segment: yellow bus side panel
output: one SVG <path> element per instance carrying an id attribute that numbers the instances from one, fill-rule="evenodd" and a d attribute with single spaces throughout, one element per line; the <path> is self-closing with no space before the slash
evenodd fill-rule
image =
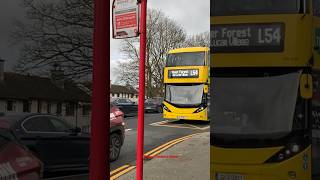
<path id="1" fill-rule="evenodd" d="M 172 50 L 169 51 L 169 54 L 181 53 L 190 52 L 208 52 L 210 49 L 207 47 L 190 47 L 186 48 L 180 48 Z"/>
<path id="2" fill-rule="evenodd" d="M 317 70 L 320 70 L 320 17 L 313 17 L 314 26 L 314 30 L 313 35 L 314 43 L 316 43 L 318 47 L 318 49 L 314 49 L 313 58 L 314 56 L 314 64 L 313 68 Z"/>
<path id="3" fill-rule="evenodd" d="M 266 155 L 269 154 L 269 157 L 272 157 L 276 151 L 274 151 L 278 148 L 263 148 L 260 158 L 257 152 L 256 154 L 253 149 L 249 151 L 247 150 L 234 149 L 234 154 L 232 155 L 228 153 L 229 157 L 226 157 L 223 150 L 219 150 L 212 146 L 211 147 L 211 176 L 210 180 L 216 180 L 216 173 L 234 174 L 238 174 L 243 175 L 245 180 L 287 180 L 291 179 L 302 180 L 311 180 L 311 146 L 304 151 L 300 153 L 289 159 L 279 163 L 257 164 L 244 164 L 229 163 L 235 160 L 231 158 L 242 159 L 238 156 L 244 156 L 241 158 L 246 162 L 251 160 L 245 160 L 245 158 L 251 159 L 252 163 L 256 157 L 260 162 L 262 159 L 266 159 Z M 288 174 L 291 172 L 295 172 L 297 178 L 290 178 Z M 218 163 L 216 159 L 220 157 L 220 156 L 224 156 L 224 158 Z M 309 157 L 305 160 L 305 156 Z M 262 150 L 256 150 L 260 152 Z M 217 156 L 214 155 L 217 154 Z"/>

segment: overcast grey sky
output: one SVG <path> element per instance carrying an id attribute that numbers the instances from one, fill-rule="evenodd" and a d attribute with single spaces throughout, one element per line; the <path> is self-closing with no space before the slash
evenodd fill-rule
<path id="1" fill-rule="evenodd" d="M 210 0 L 148 0 L 148 8 L 159 9 L 163 11 L 166 15 L 175 20 L 184 28 L 189 35 L 195 34 L 210 30 Z M 114 81 L 116 78 L 116 73 L 113 71 L 119 61 L 126 61 L 119 50 L 119 47 L 121 40 L 117 40 L 111 39 L 111 72 L 110 70 L 111 75 L 111 79 Z"/>
<path id="2" fill-rule="evenodd" d="M 148 0 L 148 8 L 160 9 L 168 16 L 173 19 L 178 23 L 185 29 L 188 34 L 193 34 L 200 33 L 205 31 L 209 31 L 210 27 L 210 0 Z M 0 0 L 0 57 L 6 60 L 6 71 L 10 70 L 12 66 L 16 63 L 19 53 L 19 47 L 15 46 L 9 46 L 9 33 L 12 29 L 12 23 L 14 19 L 22 19 L 24 16 L 23 8 L 19 4 L 23 0 Z M 119 50 L 119 45 L 121 40 L 117 40 L 111 39 L 111 58 L 111 79 L 115 81 L 116 74 L 113 70 L 119 61 L 126 61 Z"/>
<path id="3" fill-rule="evenodd" d="M 12 31 L 12 22 L 16 19 L 23 19 L 24 15 L 23 10 L 19 5 L 21 1 L 22 0 L 0 0 L 0 57 L 6 60 L 5 65 L 5 69 L 8 71 L 15 63 L 18 57 L 19 53 L 19 47 L 15 46 L 10 46 L 10 42 L 9 44 L 10 38 L 9 39 L 10 31 Z"/>

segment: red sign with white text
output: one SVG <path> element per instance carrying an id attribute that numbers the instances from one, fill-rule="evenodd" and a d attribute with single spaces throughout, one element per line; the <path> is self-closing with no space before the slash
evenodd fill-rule
<path id="1" fill-rule="evenodd" d="M 116 29 L 120 29 L 136 27 L 137 25 L 137 17 L 135 12 L 131 12 L 133 13 L 122 14 L 115 17 L 116 23 Z"/>
<path id="2" fill-rule="evenodd" d="M 113 38 L 118 39 L 135 37 L 139 36 L 139 3 L 135 0 L 114 0 L 113 3 Z"/>

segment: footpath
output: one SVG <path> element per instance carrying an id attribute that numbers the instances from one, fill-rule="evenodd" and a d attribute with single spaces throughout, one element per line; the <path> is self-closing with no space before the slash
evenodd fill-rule
<path id="1" fill-rule="evenodd" d="M 147 157 L 149 159 L 144 162 L 144 179 L 147 180 L 210 180 L 210 136 L 209 132 L 202 133 L 197 134 L 186 140 L 155 156 Z M 136 180 L 136 169 L 132 169 L 131 171 L 117 178 L 117 180 Z"/>

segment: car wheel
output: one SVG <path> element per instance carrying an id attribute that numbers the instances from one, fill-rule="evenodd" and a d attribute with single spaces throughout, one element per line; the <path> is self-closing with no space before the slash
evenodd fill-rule
<path id="1" fill-rule="evenodd" d="M 159 113 L 162 113 L 163 111 L 162 107 L 160 105 L 157 109 L 158 114 Z"/>
<path id="2" fill-rule="evenodd" d="M 120 154 L 121 146 L 122 145 L 121 140 L 121 135 L 117 134 L 118 133 L 114 133 L 110 135 L 110 161 L 114 161 L 117 160 Z"/>

